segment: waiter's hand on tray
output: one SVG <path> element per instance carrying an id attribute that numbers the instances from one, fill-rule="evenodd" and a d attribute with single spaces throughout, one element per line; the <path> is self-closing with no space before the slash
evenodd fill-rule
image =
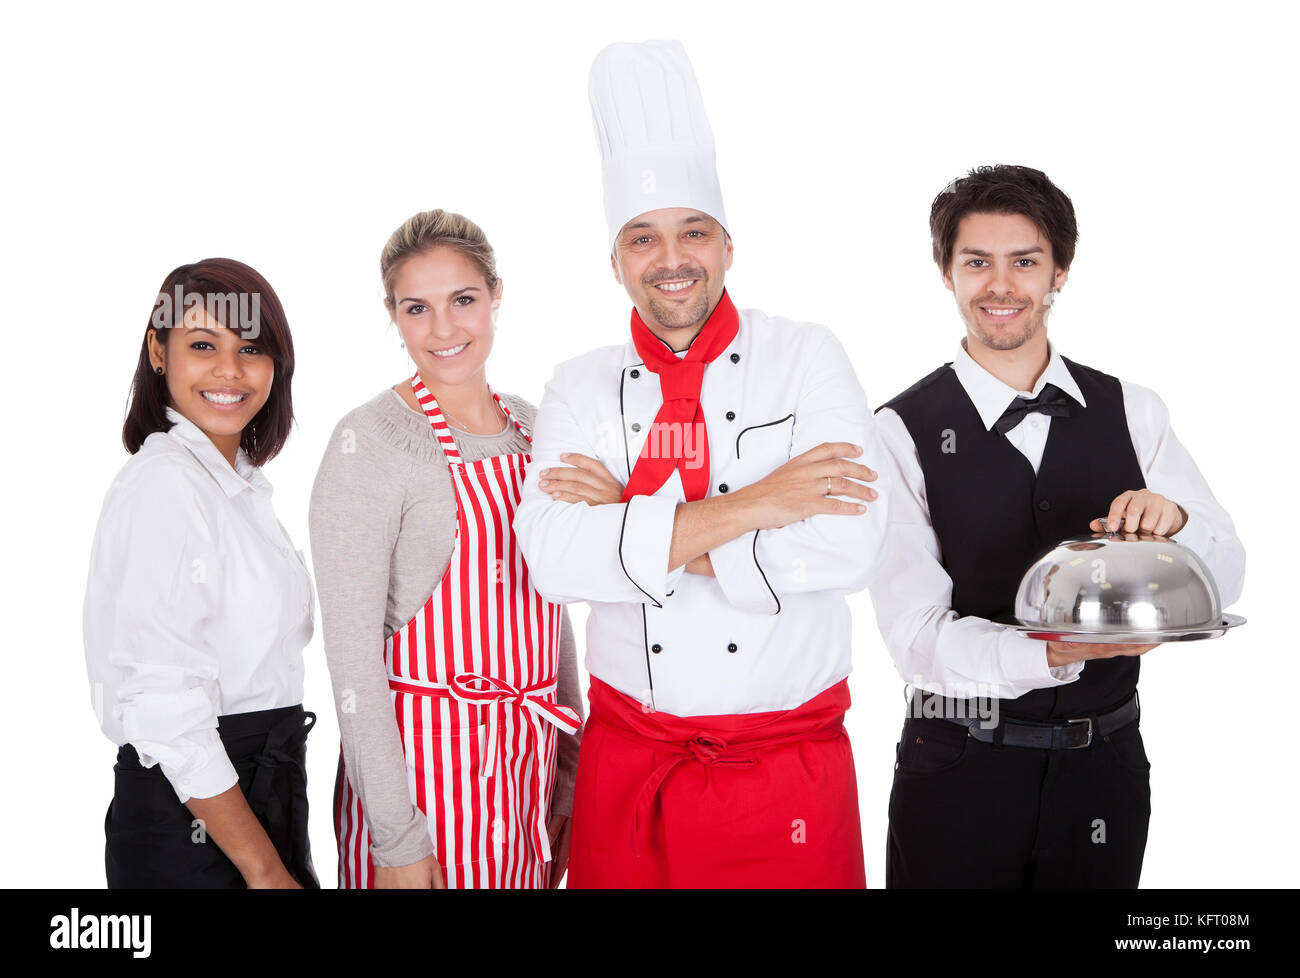
<path id="1" fill-rule="evenodd" d="M 1186 524 L 1188 517 L 1186 512 L 1177 504 L 1163 496 L 1146 489 L 1125 491 L 1112 501 L 1103 527 L 1101 518 L 1091 521 L 1090 527 L 1095 533 L 1107 529 L 1113 532 L 1123 531 L 1129 533 L 1141 532 L 1169 537 L 1180 531 Z"/>
<path id="2" fill-rule="evenodd" d="M 876 480 L 877 473 L 865 465 L 850 460 L 862 453 L 862 448 L 844 441 L 821 444 L 791 459 L 758 481 L 735 492 L 732 496 L 744 499 L 751 505 L 758 529 L 776 529 L 818 514 L 858 515 L 866 511 L 865 502 L 874 501 L 878 495 L 875 490 L 860 483 Z M 840 500 L 837 496 L 848 496 L 864 501 L 860 503 Z"/>
<path id="3" fill-rule="evenodd" d="M 1144 645 L 1111 644 L 1049 641 L 1047 645 L 1047 658 L 1049 666 L 1059 666 L 1081 661 L 1119 656 L 1141 655 L 1157 647 L 1159 643 Z"/>
<path id="4" fill-rule="evenodd" d="M 403 888 L 421 888 L 446 889 L 440 865 L 434 855 L 430 855 L 414 863 L 395 867 L 374 867 L 374 881 L 376 889 Z"/>
<path id="5" fill-rule="evenodd" d="M 1169 537 L 1181 530 L 1188 520 L 1187 513 L 1177 504 L 1159 494 L 1146 489 L 1127 491 L 1118 495 L 1111 504 L 1106 518 L 1091 520 L 1090 527 L 1093 532 L 1104 531 L 1134 533 L 1140 532 Z M 1047 644 L 1048 666 L 1058 666 L 1085 660 L 1128 655 L 1140 655 L 1157 647 L 1159 643 L 1146 645 L 1124 645 L 1054 641 Z"/>
<path id="6" fill-rule="evenodd" d="M 548 835 L 553 859 L 550 865 L 548 887 L 553 889 L 558 887 L 567 869 L 569 858 L 569 851 L 571 824 L 568 816 L 556 814 L 548 821 Z"/>

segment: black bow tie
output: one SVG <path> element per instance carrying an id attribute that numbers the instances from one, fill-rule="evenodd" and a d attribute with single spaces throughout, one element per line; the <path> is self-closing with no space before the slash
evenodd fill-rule
<path id="1" fill-rule="evenodd" d="M 1045 385 L 1039 395 L 1033 398 L 1016 397 L 994 424 L 994 428 L 1000 433 L 1005 434 L 1020 424 L 1027 414 L 1035 412 L 1057 417 L 1067 417 L 1070 413 L 1068 397 L 1056 386 L 1050 383 Z"/>

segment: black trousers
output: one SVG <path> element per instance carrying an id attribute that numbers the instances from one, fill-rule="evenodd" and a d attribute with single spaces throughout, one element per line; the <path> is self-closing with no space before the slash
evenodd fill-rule
<path id="1" fill-rule="evenodd" d="M 237 867 L 195 823 L 195 819 L 158 766 L 143 768 L 133 745 L 121 746 L 114 769 L 116 789 L 105 818 L 105 862 L 108 888 L 242 888 L 247 886 Z M 238 775 L 241 790 L 290 873 L 305 888 L 319 888 L 308 849 L 305 739 L 316 716 L 296 706 L 219 717 L 218 732 Z"/>
<path id="2" fill-rule="evenodd" d="M 908 718 L 903 725 L 890 800 L 886 884 L 890 888 L 1136 888 L 1140 877 L 1150 815 L 1149 765 L 1137 720 L 1084 748 L 1060 750 L 997 746 L 971 738 L 964 727 L 941 718 Z"/>

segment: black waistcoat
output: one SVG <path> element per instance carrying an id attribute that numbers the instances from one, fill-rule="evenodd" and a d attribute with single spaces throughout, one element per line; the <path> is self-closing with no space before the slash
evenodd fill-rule
<path id="1" fill-rule="evenodd" d="M 1027 459 L 1001 433 L 986 428 L 950 364 L 943 366 L 886 404 L 901 417 L 915 444 L 924 478 L 930 517 L 940 545 L 942 563 L 953 582 L 952 608 L 960 615 L 1011 621 L 1019 581 L 1036 558 L 1063 539 L 1088 534 L 1090 520 L 1107 515 L 1111 501 L 1123 491 L 1146 487 L 1129 434 L 1120 383 L 1116 378 L 1065 359 L 1065 365 L 1079 385 L 1087 408 L 1071 400 L 1069 417 L 1053 417 L 1037 477 Z M 1083 717 L 1103 712 L 1125 701 L 1137 687 L 1139 657 L 1121 656 L 1090 661 L 1073 684 L 1036 690 L 998 705 L 1004 715 L 1032 719 Z"/>

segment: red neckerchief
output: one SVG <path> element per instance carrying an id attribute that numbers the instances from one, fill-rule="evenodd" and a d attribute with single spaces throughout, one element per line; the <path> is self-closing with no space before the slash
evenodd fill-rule
<path id="1" fill-rule="evenodd" d="M 738 333 L 738 314 L 725 289 L 719 302 L 693 341 L 684 357 L 679 359 L 667 345 L 646 327 L 634 307 L 631 316 L 631 331 L 633 342 L 647 369 L 659 376 L 663 400 L 620 500 L 625 502 L 635 495 L 653 495 L 670 477 L 673 470 L 678 469 L 687 501 L 702 499 L 707 495 L 710 480 L 707 429 L 699 399 L 705 367 L 724 351 Z M 694 434 L 702 463 L 689 469 L 683 451 L 687 431 Z M 659 457 L 659 449 L 673 453 Z"/>

